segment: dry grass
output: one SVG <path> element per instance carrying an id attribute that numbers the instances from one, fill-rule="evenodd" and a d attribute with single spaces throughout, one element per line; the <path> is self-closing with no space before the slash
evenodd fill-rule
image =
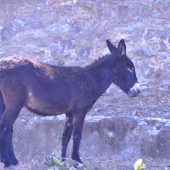
<path id="1" fill-rule="evenodd" d="M 93 157 L 94 158 L 90 158 L 83 161 L 85 162 L 87 168 L 85 168 L 82 170 L 128 170 L 133 170 L 133 166 L 135 161 L 131 161 L 125 160 L 124 161 L 120 160 L 107 160 L 105 157 L 105 159 Z M 44 161 L 40 162 L 39 160 L 32 160 L 31 162 L 21 161 L 19 165 L 15 167 L 12 167 L 4 169 L 2 163 L 0 166 L 0 170 L 46 170 L 49 168 L 45 165 Z M 146 165 L 146 170 L 168 170 L 170 169 L 169 164 L 170 166 L 170 160 L 163 160 L 157 159 L 143 158 Z M 67 168 L 70 170 L 77 170 L 74 168 Z M 77 168 L 79 170 L 81 170 L 83 169 L 81 168 Z M 72 165 L 72 163 L 70 160 L 70 165 Z M 53 170 L 52 168 L 51 170 Z M 69 165 L 69 162 L 68 163 Z"/>

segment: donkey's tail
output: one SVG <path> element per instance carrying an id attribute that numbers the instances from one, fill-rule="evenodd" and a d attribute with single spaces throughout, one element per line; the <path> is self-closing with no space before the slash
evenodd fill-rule
<path id="1" fill-rule="evenodd" d="M 0 91 L 0 121 L 1 119 L 1 118 L 4 112 L 5 108 L 4 102 L 3 99 L 2 93 Z"/>

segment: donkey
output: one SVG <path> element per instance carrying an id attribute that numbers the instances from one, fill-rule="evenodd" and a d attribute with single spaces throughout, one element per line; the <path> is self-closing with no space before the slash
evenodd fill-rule
<path id="1" fill-rule="evenodd" d="M 133 62 L 126 56 L 126 46 L 123 39 L 119 42 L 118 47 L 113 46 L 109 40 L 106 40 L 107 46 L 110 52 L 110 53 L 97 60 L 89 66 L 81 67 L 67 67 L 57 66 L 41 63 L 28 58 L 18 57 L 7 57 L 0 60 L 0 161 L 7 167 L 18 164 L 18 161 L 15 156 L 12 142 L 13 130 L 13 125 L 22 108 L 25 107 L 32 112 L 42 116 L 49 116 L 64 113 L 66 114 L 66 120 L 63 134 L 62 135 L 62 150 L 61 155 L 63 162 L 66 156 L 67 145 L 72 135 L 73 137 L 73 149 L 71 157 L 74 160 L 82 163 L 79 153 L 80 140 L 81 140 L 83 125 L 86 114 L 92 107 L 96 101 L 106 90 L 112 82 L 116 85 L 124 92 L 131 97 L 137 96 L 140 92 Z"/>

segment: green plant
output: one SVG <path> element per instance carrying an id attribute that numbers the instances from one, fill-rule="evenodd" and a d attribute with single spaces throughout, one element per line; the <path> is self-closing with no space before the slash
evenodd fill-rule
<path id="1" fill-rule="evenodd" d="M 73 160 L 69 159 L 66 158 L 64 162 L 61 162 L 58 157 L 54 154 L 51 155 L 46 157 L 45 165 L 46 164 L 48 168 L 48 170 L 88 170 L 86 169 L 90 170 L 93 168 L 89 168 L 89 164 L 88 163 L 88 167 Z"/>

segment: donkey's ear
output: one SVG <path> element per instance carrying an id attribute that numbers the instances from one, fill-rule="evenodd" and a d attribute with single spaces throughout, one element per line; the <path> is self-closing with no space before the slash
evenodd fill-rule
<path id="1" fill-rule="evenodd" d="M 113 45 L 110 41 L 110 40 L 107 39 L 106 42 L 107 45 L 109 50 L 112 54 L 115 54 L 116 52 L 116 47 L 114 46 Z"/>
<path id="2" fill-rule="evenodd" d="M 118 45 L 118 52 L 119 56 L 127 55 L 126 54 L 126 46 L 124 40 L 125 39 L 121 39 Z"/>

